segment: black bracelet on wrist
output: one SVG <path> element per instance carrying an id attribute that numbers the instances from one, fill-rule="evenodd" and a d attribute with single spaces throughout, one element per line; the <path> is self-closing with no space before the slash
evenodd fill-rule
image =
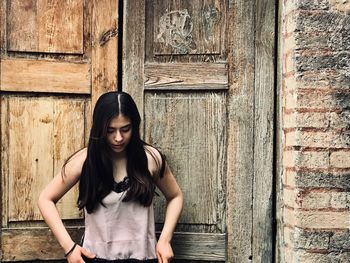
<path id="1" fill-rule="evenodd" d="M 66 257 L 71 253 L 72 253 L 75 248 L 77 244 L 78 243 L 74 243 L 74 244 L 70 250 L 66 253 L 63 255 Z"/>

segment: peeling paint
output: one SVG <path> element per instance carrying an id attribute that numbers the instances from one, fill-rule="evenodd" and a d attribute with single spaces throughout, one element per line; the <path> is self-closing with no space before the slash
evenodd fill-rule
<path id="1" fill-rule="evenodd" d="M 215 40 L 214 39 L 214 27 L 216 23 L 220 20 L 220 13 L 218 9 L 213 5 L 206 5 L 204 8 L 203 12 L 204 28 L 205 32 L 204 37 L 207 42 Z"/>
<path id="2" fill-rule="evenodd" d="M 157 41 L 165 44 L 170 46 L 178 53 L 182 54 L 186 54 L 195 49 L 195 44 L 192 37 L 193 25 L 192 19 L 187 10 L 188 9 L 178 10 L 167 12 L 161 16 L 159 23 L 159 33 L 157 36 Z"/>

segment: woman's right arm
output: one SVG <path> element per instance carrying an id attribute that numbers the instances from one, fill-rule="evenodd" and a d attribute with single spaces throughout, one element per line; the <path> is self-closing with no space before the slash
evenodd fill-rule
<path id="1" fill-rule="evenodd" d="M 45 221 L 51 230 L 66 254 L 73 247 L 74 243 L 67 231 L 59 215 L 56 204 L 62 197 L 65 193 L 69 191 L 79 180 L 83 164 L 86 158 L 86 149 L 83 149 L 71 157 L 64 168 L 64 174 L 60 173 L 56 175 L 53 179 L 44 189 L 41 193 L 38 202 L 38 206 Z M 69 257 L 73 256 L 73 251 L 77 260 L 72 260 L 72 262 L 81 260 L 81 254 L 94 258 L 94 255 L 93 255 L 79 246 L 75 246 L 77 247 L 70 253 Z M 77 253 L 80 249 L 81 253 Z"/>

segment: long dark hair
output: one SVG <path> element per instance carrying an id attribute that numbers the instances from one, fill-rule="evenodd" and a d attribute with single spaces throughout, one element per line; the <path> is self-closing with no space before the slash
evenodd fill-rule
<path id="1" fill-rule="evenodd" d="M 81 209 L 85 207 L 88 213 L 92 213 L 99 203 L 103 205 L 102 200 L 106 196 L 111 192 L 114 183 L 112 158 L 106 138 L 107 128 L 112 118 L 121 114 L 130 119 L 132 127 L 132 132 L 131 139 L 126 148 L 127 160 L 127 174 L 129 178 L 130 186 L 122 201 L 137 201 L 146 206 L 151 206 L 155 189 L 154 180 L 148 168 L 148 163 L 145 151 L 145 142 L 141 141 L 139 129 L 141 120 L 139 112 L 135 103 L 131 96 L 124 92 L 114 92 L 104 93 L 98 100 L 94 109 L 93 116 L 93 121 L 87 148 L 87 156 L 83 165 L 79 185 L 78 207 Z M 154 155 L 152 155 L 160 166 L 160 175 L 162 175 L 164 170 L 164 158 L 161 153 L 161 160 L 157 160 Z"/>

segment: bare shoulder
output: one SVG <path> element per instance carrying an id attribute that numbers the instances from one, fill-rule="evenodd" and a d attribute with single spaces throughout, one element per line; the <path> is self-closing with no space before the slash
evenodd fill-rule
<path id="1" fill-rule="evenodd" d="M 152 176 L 157 175 L 159 172 L 163 164 L 163 160 L 164 161 L 160 152 L 154 147 L 150 145 L 144 145 L 145 151 L 147 158 L 149 171 L 150 171 Z"/>
<path id="2" fill-rule="evenodd" d="M 72 177 L 80 176 L 82 168 L 87 156 L 87 148 L 83 148 L 71 156 L 67 161 L 64 167 L 64 172 L 65 176 L 69 176 L 67 177 L 74 176 Z"/>

